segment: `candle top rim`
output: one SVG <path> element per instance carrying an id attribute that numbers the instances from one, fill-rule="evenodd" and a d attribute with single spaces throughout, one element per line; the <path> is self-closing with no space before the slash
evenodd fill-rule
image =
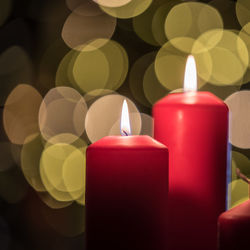
<path id="1" fill-rule="evenodd" d="M 248 200 L 244 202 L 222 213 L 219 217 L 221 219 L 229 219 L 246 218 L 250 218 L 250 200 Z M 240 210 L 240 214 L 239 212 Z"/>
<path id="2" fill-rule="evenodd" d="M 163 149 L 167 150 L 167 147 L 161 143 L 157 141 L 151 137 L 146 135 L 134 135 L 130 136 L 106 136 L 95 142 L 88 147 L 89 148 L 115 148 L 117 147 L 129 149 L 135 149 L 133 148 L 139 149 L 137 148 L 144 149 Z"/>
<path id="3" fill-rule="evenodd" d="M 175 104 L 186 105 L 192 105 L 213 106 L 220 106 L 227 107 L 227 106 L 224 101 L 219 98 L 210 92 L 202 91 L 194 91 L 190 92 L 172 93 L 171 93 L 159 100 L 155 105 L 168 104 L 172 104 L 177 105 Z"/>

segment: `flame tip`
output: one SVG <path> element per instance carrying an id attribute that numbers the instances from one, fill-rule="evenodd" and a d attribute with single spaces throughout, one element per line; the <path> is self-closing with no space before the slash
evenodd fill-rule
<path id="1" fill-rule="evenodd" d="M 195 59 L 193 55 L 189 55 L 187 58 L 186 66 L 185 70 L 184 85 L 184 90 L 185 92 L 190 91 L 196 91 L 197 89 L 197 75 L 196 64 Z"/>
<path id="2" fill-rule="evenodd" d="M 126 99 L 124 99 L 122 107 L 121 120 L 121 125 L 120 127 L 121 135 L 126 136 L 131 135 L 130 121 L 129 116 L 128 105 Z"/>

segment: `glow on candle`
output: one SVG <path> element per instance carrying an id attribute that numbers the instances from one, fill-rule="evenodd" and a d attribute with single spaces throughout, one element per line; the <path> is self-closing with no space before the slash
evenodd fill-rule
<path id="1" fill-rule="evenodd" d="M 130 124 L 129 114 L 127 102 L 128 101 L 124 100 L 122 110 L 121 117 L 121 121 L 120 126 L 121 134 L 122 136 L 126 136 L 131 135 L 131 131 Z"/>
<path id="2" fill-rule="evenodd" d="M 185 71 L 184 84 L 184 90 L 185 92 L 192 91 L 196 91 L 197 89 L 197 73 L 195 60 L 193 56 L 191 55 L 189 55 L 187 59 Z"/>

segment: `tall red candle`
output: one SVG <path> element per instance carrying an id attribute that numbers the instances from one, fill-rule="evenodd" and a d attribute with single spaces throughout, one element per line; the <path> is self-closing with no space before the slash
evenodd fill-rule
<path id="1" fill-rule="evenodd" d="M 86 189 L 86 244 L 88 250 L 106 249 L 113 250 L 166 250 L 167 205 L 168 183 L 168 150 L 164 145 L 147 136 L 110 136 L 104 138 L 89 146 L 87 150 Z M 126 131 L 122 130 L 122 133 L 128 134 Z"/>
<path id="2" fill-rule="evenodd" d="M 186 87 L 187 92 L 181 93 L 170 94 L 155 104 L 153 111 L 155 124 L 154 127 L 154 135 L 156 139 L 166 145 L 169 150 L 169 194 L 168 198 L 169 208 L 169 221 L 167 237 L 168 237 L 168 250 L 199 250 L 215 250 L 217 246 L 217 219 L 220 213 L 226 210 L 226 180 L 227 158 L 228 134 L 228 108 L 222 101 L 212 94 L 207 92 L 195 92 L 192 85 L 196 80 L 196 72 L 194 68 L 188 70 L 188 65 L 187 63 L 186 74 L 192 74 L 185 78 Z M 191 58 L 191 66 L 195 64 L 194 59 Z"/>

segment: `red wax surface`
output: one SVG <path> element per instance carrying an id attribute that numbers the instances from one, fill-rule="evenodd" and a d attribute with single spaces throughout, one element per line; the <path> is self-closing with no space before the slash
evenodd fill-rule
<path id="1" fill-rule="evenodd" d="M 166 145 L 169 150 L 169 200 L 168 198 L 170 220 L 168 227 L 168 246 L 167 250 L 184 250 L 189 249 L 196 250 L 212 250 L 216 249 L 217 243 L 217 219 L 220 213 L 226 210 L 226 180 L 227 158 L 228 134 L 228 108 L 222 101 L 212 94 L 207 92 L 188 92 L 171 94 L 156 103 L 153 109 L 154 121 L 154 133 L 155 139 Z"/>
<path id="2" fill-rule="evenodd" d="M 219 233 L 219 250 L 239 250 L 250 249 L 250 200 L 249 200 L 221 214 L 218 221 Z"/>
<path id="3" fill-rule="evenodd" d="M 109 136 L 100 140 L 88 147 L 87 152 L 86 187 L 86 242 L 88 250 L 97 250 L 101 249 L 116 250 L 166 250 L 166 242 L 168 179 L 168 151 L 166 147 L 148 136 Z"/>

